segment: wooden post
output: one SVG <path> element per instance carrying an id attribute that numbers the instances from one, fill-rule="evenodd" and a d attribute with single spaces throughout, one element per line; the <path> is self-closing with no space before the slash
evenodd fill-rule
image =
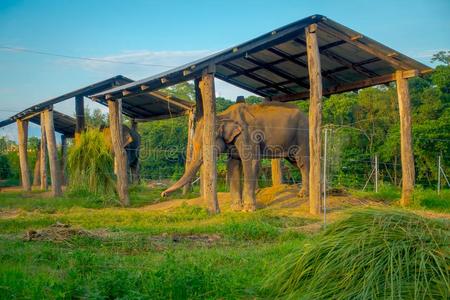
<path id="1" fill-rule="evenodd" d="M 132 183 L 135 184 L 137 183 L 138 185 L 140 182 L 140 160 L 138 157 L 138 161 L 137 164 L 135 168 L 130 168 L 131 180 Z M 137 133 L 138 133 L 138 122 L 134 119 L 132 119 L 131 122 L 131 130 Z M 136 149 L 135 151 L 140 151 L 140 149 Z M 135 152 L 138 153 L 140 152 Z"/>
<path id="2" fill-rule="evenodd" d="M 41 152 L 40 142 L 36 151 L 36 159 L 33 174 L 33 181 L 32 185 L 35 186 L 40 186 L 40 150 Z"/>
<path id="3" fill-rule="evenodd" d="M 85 130 L 85 126 L 84 97 L 81 95 L 79 95 L 75 97 L 75 101 L 76 121 L 75 138 L 75 142 L 78 142 L 80 134 Z"/>
<path id="4" fill-rule="evenodd" d="M 122 102 L 120 98 L 117 100 L 108 100 L 109 116 L 112 143 L 116 164 L 117 188 L 118 195 L 120 201 L 123 206 L 127 206 L 131 203 L 129 201 L 128 188 L 127 165 L 127 156 L 123 144 L 122 116 L 121 111 Z"/>
<path id="5" fill-rule="evenodd" d="M 320 192 L 321 164 L 320 160 L 321 150 L 321 136 L 322 106 L 322 83 L 320 57 L 316 33 L 317 28 L 317 24 L 310 24 L 305 30 L 307 47 L 308 65 L 310 88 L 309 126 L 310 167 L 309 180 L 309 197 L 310 213 L 316 215 L 320 214 Z"/>
<path id="6" fill-rule="evenodd" d="M 67 156 L 67 139 L 65 135 L 61 135 L 61 177 L 61 182 L 64 186 L 66 183 L 66 175 L 65 175 Z"/>
<path id="7" fill-rule="evenodd" d="M 203 141 L 203 150 L 204 184 L 203 182 L 204 190 L 204 198 L 207 202 L 210 213 L 216 214 L 220 212 L 217 196 L 217 177 L 216 154 L 216 120 L 215 111 L 216 107 L 215 98 L 214 75 L 209 72 L 202 76 L 199 86 L 200 87 L 202 99 L 204 116 L 203 117 L 204 122 Z"/>
<path id="8" fill-rule="evenodd" d="M 23 120 L 17 119 L 18 132 L 18 136 L 19 158 L 20 162 L 21 176 L 22 186 L 24 191 L 31 191 L 31 187 L 29 173 L 29 169 L 27 157 L 27 152 L 28 130 L 28 120 Z"/>
<path id="9" fill-rule="evenodd" d="M 194 109 L 189 111 L 188 120 L 188 135 L 186 151 L 186 155 L 185 168 L 187 169 L 192 160 L 193 146 L 192 140 L 194 135 L 195 114 L 195 113 Z M 191 182 L 183 187 L 183 195 L 186 195 L 191 189 Z"/>
<path id="10" fill-rule="evenodd" d="M 200 84 L 201 78 L 195 78 L 194 83 L 196 108 L 195 106 L 195 117 L 194 128 L 196 127 L 199 120 L 203 118 L 203 107 L 202 94 L 199 86 Z M 200 196 L 203 197 L 204 195 L 204 179 L 203 181 L 204 175 L 204 171 L 203 163 L 200 169 L 199 174 L 199 178 Z"/>
<path id="11" fill-rule="evenodd" d="M 40 154 L 40 178 L 41 190 L 47 190 L 48 188 L 47 173 L 47 146 L 45 130 L 45 116 L 43 112 L 40 113 L 41 133 Z"/>
<path id="12" fill-rule="evenodd" d="M 273 186 L 279 185 L 283 184 L 282 162 L 282 160 L 280 159 L 272 159 L 271 162 L 272 183 Z"/>
<path id="13" fill-rule="evenodd" d="M 47 147 L 49 160 L 52 194 L 54 197 L 62 195 L 61 179 L 60 174 L 60 166 L 58 162 L 58 157 L 56 141 L 54 125 L 53 114 L 53 108 L 48 109 L 44 110 L 44 114 L 45 128 Z"/>
<path id="14" fill-rule="evenodd" d="M 415 174 L 414 159 L 412 143 L 412 133 L 411 112 L 411 108 L 408 82 L 403 75 L 403 71 L 397 71 L 396 74 L 397 92 L 398 96 L 400 120 L 401 153 L 402 181 L 402 193 L 400 202 L 402 206 L 406 206 L 410 204 L 414 188 Z"/>

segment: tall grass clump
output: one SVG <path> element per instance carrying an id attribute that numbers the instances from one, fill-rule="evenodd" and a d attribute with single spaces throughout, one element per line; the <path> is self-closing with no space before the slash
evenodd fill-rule
<path id="1" fill-rule="evenodd" d="M 432 220 L 409 212 L 368 209 L 353 212 L 349 217 L 330 226 L 309 244 L 304 244 L 298 252 L 287 257 L 284 263 L 268 277 L 265 286 L 273 292 L 275 297 L 295 299 L 450 299 L 450 279 L 450 222 L 446 220 Z"/>
<path id="2" fill-rule="evenodd" d="M 86 131 L 80 135 L 79 142 L 70 147 L 68 151 L 68 168 L 71 192 L 81 193 L 85 192 L 100 196 L 106 196 L 114 193 L 113 160 L 113 156 L 106 143 L 103 133 L 98 129 L 93 128 Z"/>

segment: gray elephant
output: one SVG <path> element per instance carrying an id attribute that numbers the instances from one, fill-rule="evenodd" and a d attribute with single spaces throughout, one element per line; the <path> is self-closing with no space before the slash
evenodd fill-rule
<path id="1" fill-rule="evenodd" d="M 139 152 L 141 141 L 140 136 L 137 131 L 134 130 L 125 125 L 124 124 L 122 128 L 123 134 L 123 140 L 124 146 L 127 156 L 127 164 L 129 169 L 131 173 L 131 182 L 139 182 Z M 106 127 L 102 129 L 102 130 L 108 145 L 112 151 L 110 127 Z"/>
<path id="2" fill-rule="evenodd" d="M 225 111 L 217 115 L 216 146 L 217 153 L 228 153 L 228 172 L 232 202 L 232 208 L 236 210 L 252 211 L 256 210 L 256 197 L 255 192 L 257 185 L 259 163 L 261 158 L 285 158 L 300 169 L 303 184 L 300 194 L 307 195 L 309 184 L 309 156 L 308 117 L 294 105 L 282 103 L 268 103 L 253 105 L 240 103 L 232 106 Z M 191 181 L 199 169 L 202 163 L 202 151 L 203 121 L 200 120 L 195 131 L 193 142 L 193 152 L 192 159 L 181 178 L 161 194 L 164 196 L 182 187 Z M 241 185 L 241 174 L 243 170 L 243 191 Z"/>

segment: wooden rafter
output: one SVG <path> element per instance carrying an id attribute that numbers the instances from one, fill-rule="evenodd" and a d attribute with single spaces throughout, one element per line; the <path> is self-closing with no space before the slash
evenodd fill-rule
<path id="1" fill-rule="evenodd" d="M 272 87 L 284 93 L 288 94 L 292 94 L 293 92 L 287 88 L 281 87 L 276 83 L 270 80 L 261 77 L 261 76 L 254 74 L 250 73 L 246 73 L 242 75 L 250 78 L 256 81 L 264 84 L 269 87 Z M 230 63 L 227 63 L 223 65 L 223 66 L 233 71 L 242 71 L 242 68 L 237 66 Z"/>
<path id="2" fill-rule="evenodd" d="M 349 60 L 335 53 L 330 49 L 324 49 L 320 51 L 320 55 L 323 55 L 332 60 L 342 65 L 348 67 L 346 68 L 351 69 L 360 74 L 364 76 L 370 77 L 374 77 L 379 75 L 378 74 L 362 66 L 363 65 L 356 64 Z M 293 40 L 304 46 L 306 46 L 306 42 L 302 39 L 301 38 L 297 38 Z"/>
<path id="3" fill-rule="evenodd" d="M 381 51 L 373 47 L 371 47 L 365 44 L 358 39 L 353 38 L 350 36 L 331 27 L 325 23 L 320 23 L 319 29 L 335 37 L 353 45 L 360 49 L 377 57 L 385 61 L 399 69 L 404 70 L 407 63 L 403 61 L 401 62 L 397 60 L 393 57 L 388 54 Z"/>
<path id="4" fill-rule="evenodd" d="M 360 89 L 369 86 L 373 86 L 388 83 L 396 80 L 395 74 L 388 74 L 372 78 L 366 79 L 351 83 L 343 85 L 339 85 L 323 90 L 323 96 L 327 95 Z M 277 101 L 284 102 L 305 99 L 309 97 L 309 91 L 304 91 L 306 92 L 302 92 L 290 95 L 276 96 L 270 98 L 271 101 Z M 403 72 L 405 78 L 415 77 L 419 74 L 417 70 L 409 70 Z"/>
<path id="5" fill-rule="evenodd" d="M 269 65 L 256 58 L 251 56 L 252 55 L 247 55 L 245 59 L 256 65 L 260 66 L 262 69 L 266 69 L 271 72 L 283 78 L 288 80 L 291 83 L 295 83 L 305 88 L 309 88 L 309 84 L 308 83 L 303 81 L 303 79 L 296 77 L 287 72 L 282 69 L 275 66 Z"/>

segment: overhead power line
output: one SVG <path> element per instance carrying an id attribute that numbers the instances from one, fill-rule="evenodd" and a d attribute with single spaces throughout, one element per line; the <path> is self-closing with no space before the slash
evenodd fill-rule
<path id="1" fill-rule="evenodd" d="M 36 50 L 29 49 L 25 48 L 12 47 L 8 46 L 4 46 L 0 45 L 0 49 L 16 51 L 28 53 L 57 57 L 72 59 L 90 61 L 119 64 L 132 65 L 146 66 L 151 67 L 157 67 L 172 68 L 176 66 L 173 66 L 159 64 L 150 64 L 144 63 L 128 62 L 124 62 L 112 60 L 95 58 L 84 57 L 68 55 L 61 54 Z"/>

